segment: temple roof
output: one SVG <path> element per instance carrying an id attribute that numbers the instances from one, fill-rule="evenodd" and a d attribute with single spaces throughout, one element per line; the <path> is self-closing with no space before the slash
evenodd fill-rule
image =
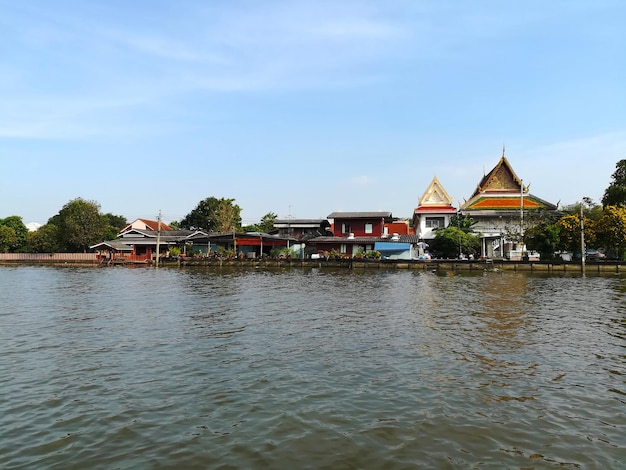
<path id="1" fill-rule="evenodd" d="M 522 180 L 515 174 L 503 151 L 503 155 L 497 165 L 486 175 L 481 180 L 471 198 L 481 193 L 490 192 L 515 192 L 519 194 L 522 189 Z"/>
<path id="2" fill-rule="evenodd" d="M 528 193 L 529 187 L 523 185 L 523 181 L 516 175 L 506 157 L 503 150 L 503 154 L 497 165 L 487 174 L 482 178 L 471 198 L 462 205 L 461 210 L 466 211 L 506 211 L 540 209 L 553 211 L 557 209 L 555 205 Z"/>
<path id="3" fill-rule="evenodd" d="M 467 211 L 488 211 L 497 210 L 501 211 L 514 210 L 529 210 L 534 209 L 557 210 L 556 206 L 531 194 L 525 193 L 523 196 L 523 205 L 522 203 L 522 194 L 516 195 L 505 194 L 499 195 L 492 195 L 480 194 L 472 198 L 462 206 L 462 210 Z"/>
<path id="4" fill-rule="evenodd" d="M 443 187 L 436 176 L 435 176 L 421 197 L 418 201 L 418 209 L 423 208 L 426 206 L 441 207 L 452 207 L 453 202 L 452 199 Z"/>

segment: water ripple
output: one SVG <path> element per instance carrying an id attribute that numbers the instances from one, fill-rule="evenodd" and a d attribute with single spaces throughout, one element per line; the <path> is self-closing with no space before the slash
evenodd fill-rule
<path id="1" fill-rule="evenodd" d="M 466 468 L 620 468 L 626 454 L 626 287 L 621 276 L 546 276 L 521 273 L 329 272 L 317 270 L 221 271 L 206 269 L 100 269 L 13 267 L 0 269 L 0 296 L 5 300 L 0 312 L 0 465 L 4 468 Z M 37 292 L 20 287 L 38 285 Z"/>

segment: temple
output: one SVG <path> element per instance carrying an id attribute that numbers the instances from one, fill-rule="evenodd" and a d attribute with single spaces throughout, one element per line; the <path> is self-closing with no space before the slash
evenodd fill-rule
<path id="1" fill-rule="evenodd" d="M 524 186 L 523 181 L 516 175 L 506 157 L 503 149 L 502 157 L 494 168 L 482 178 L 472 196 L 461 206 L 460 211 L 461 215 L 471 217 L 475 223 L 473 227 L 474 233 L 480 234 L 481 244 L 481 258 L 501 258 L 513 260 L 519 260 L 535 255 L 527 252 L 523 240 L 524 231 L 537 220 L 537 216 L 541 213 L 557 213 L 557 206 L 535 196 L 529 193 L 529 185 Z"/>

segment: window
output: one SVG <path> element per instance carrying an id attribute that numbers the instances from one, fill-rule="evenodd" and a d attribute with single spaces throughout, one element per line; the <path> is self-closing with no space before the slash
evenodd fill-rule
<path id="1" fill-rule="evenodd" d="M 444 217 L 426 217 L 425 222 L 426 229 L 427 228 L 444 228 L 445 224 L 445 220 Z"/>
<path id="2" fill-rule="evenodd" d="M 345 223 L 342 223 L 342 232 L 340 233 L 347 234 L 345 233 L 350 233 L 351 229 L 350 225 Z"/>
<path id="3" fill-rule="evenodd" d="M 368 234 L 372 234 L 373 232 L 373 224 L 371 223 L 366 223 L 365 226 L 365 233 Z"/>
<path id="4" fill-rule="evenodd" d="M 347 253 L 347 245 L 345 244 L 341 244 L 340 247 L 340 252 L 344 254 Z"/>

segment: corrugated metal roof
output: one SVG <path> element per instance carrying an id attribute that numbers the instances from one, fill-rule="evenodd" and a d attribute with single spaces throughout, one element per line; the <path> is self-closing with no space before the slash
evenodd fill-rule
<path id="1" fill-rule="evenodd" d="M 325 219 L 277 219 L 274 221 L 274 225 L 278 224 L 282 224 L 289 225 L 287 224 L 296 225 L 304 225 L 319 226 L 323 223 L 330 223 Z"/>
<path id="2" fill-rule="evenodd" d="M 313 244 L 317 243 L 328 244 L 332 243 L 339 244 L 372 244 L 378 242 L 401 243 L 407 243 L 414 244 L 418 242 L 419 240 L 418 236 L 414 234 L 408 235 L 399 235 L 397 240 L 393 240 L 391 235 L 384 237 L 355 237 L 351 238 L 345 237 L 338 237 L 326 236 L 318 237 L 308 240 L 308 243 Z"/>
<path id="3" fill-rule="evenodd" d="M 232 240 L 234 236 L 236 239 L 251 238 L 261 238 L 265 240 L 299 241 L 296 238 L 276 235 L 259 232 L 229 232 L 219 233 L 215 232 L 208 234 L 200 234 L 191 236 L 186 240 L 193 241 L 197 241 L 199 242 L 211 240 L 216 241 L 227 241 Z"/>
<path id="4" fill-rule="evenodd" d="M 334 212 L 327 216 L 327 218 L 334 218 L 332 219 L 339 218 L 392 218 L 392 212 L 380 211 L 375 212 Z"/>
<path id="5" fill-rule="evenodd" d="M 376 242 L 374 245 L 374 250 L 379 251 L 392 252 L 405 251 L 410 250 L 411 245 L 409 243 L 389 242 Z"/>
<path id="6" fill-rule="evenodd" d="M 132 246 L 117 240 L 111 240 L 109 241 L 105 241 L 89 247 L 91 249 L 101 249 L 110 248 L 117 251 L 132 251 Z"/>

